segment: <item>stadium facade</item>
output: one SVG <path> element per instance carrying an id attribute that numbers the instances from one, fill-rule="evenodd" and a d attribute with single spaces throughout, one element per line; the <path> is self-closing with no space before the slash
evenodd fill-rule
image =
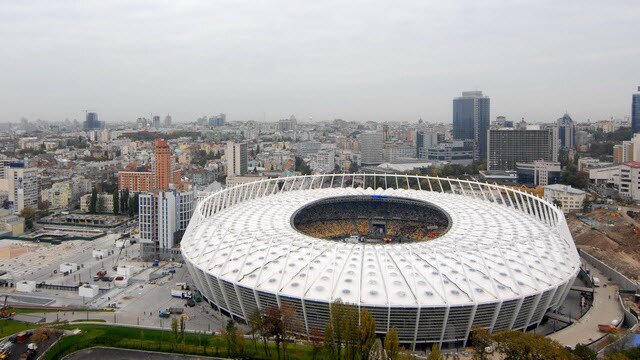
<path id="1" fill-rule="evenodd" d="M 308 335 L 313 328 L 323 330 L 329 318 L 330 303 L 337 299 L 370 312 L 376 320 L 376 332 L 383 336 L 392 325 L 397 330 L 401 342 L 411 344 L 441 343 L 445 346 L 465 345 L 473 328 L 482 327 L 494 332 L 507 329 L 526 330 L 538 326 L 547 312 L 556 310 L 562 303 L 579 271 L 580 260 L 562 211 L 549 202 L 525 192 L 496 185 L 455 179 L 407 175 L 330 174 L 272 179 L 232 187 L 209 196 L 199 203 L 183 238 L 181 248 L 186 265 L 197 287 L 212 307 L 242 322 L 256 311 L 287 304 L 295 309 L 301 335 Z M 334 207 L 338 202 L 368 199 L 404 199 L 405 203 L 420 203 L 445 215 L 433 220 L 441 222 L 440 234 L 429 240 L 389 243 L 323 239 L 297 228 L 301 211 L 311 208 L 303 218 L 308 219 L 314 204 L 329 202 Z M 333 229 L 335 223 L 321 225 Z"/>

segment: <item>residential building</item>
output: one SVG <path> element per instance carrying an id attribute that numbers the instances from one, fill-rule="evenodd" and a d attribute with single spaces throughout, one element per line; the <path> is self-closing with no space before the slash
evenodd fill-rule
<path id="1" fill-rule="evenodd" d="M 320 151 L 322 144 L 321 142 L 317 141 L 307 141 L 303 142 L 300 142 L 296 144 L 296 153 L 301 157 L 305 158 Z"/>
<path id="2" fill-rule="evenodd" d="M 528 163 L 538 160 L 541 160 L 554 162 L 558 161 L 558 153 L 557 128 L 549 128 L 544 130 L 527 130 L 505 129 L 496 130 L 492 129 L 488 131 L 489 143 L 487 151 L 487 170 L 515 170 L 517 162 Z"/>
<path id="3" fill-rule="evenodd" d="M 73 184 L 69 181 L 63 181 L 54 183 L 51 188 L 41 191 L 41 198 L 43 202 L 48 202 L 51 209 L 68 209 L 72 208 L 73 204 Z"/>
<path id="4" fill-rule="evenodd" d="M 39 198 L 38 189 L 38 183 L 37 168 L 30 168 L 18 167 L 19 165 L 15 166 L 5 167 L 5 177 L 7 181 L 7 185 L 9 208 L 17 212 L 22 211 L 25 207 L 29 207 L 35 209 L 37 208 Z"/>
<path id="5" fill-rule="evenodd" d="M 438 133 L 434 132 L 430 132 L 419 130 L 417 130 L 415 134 L 415 145 L 416 152 L 415 157 L 420 159 L 427 158 L 427 149 L 437 146 L 439 141 L 438 137 Z"/>
<path id="6" fill-rule="evenodd" d="M 114 206 L 113 199 L 113 194 L 107 193 L 97 193 L 96 213 L 113 213 Z M 80 197 L 80 210 L 84 212 L 90 212 L 91 206 L 91 200 L 92 194 L 86 194 Z"/>
<path id="7" fill-rule="evenodd" d="M 311 168 L 314 172 L 323 173 L 332 173 L 335 169 L 335 149 L 325 149 L 317 152 L 313 157 L 311 163 Z"/>
<path id="8" fill-rule="evenodd" d="M 180 191 L 174 189 L 167 191 L 157 191 L 153 193 L 139 194 L 139 227 L 140 241 L 142 245 L 142 259 L 161 259 L 178 257 L 180 253 L 178 246 L 183 234 L 186 229 L 192 214 L 194 206 L 194 194 L 192 190 Z"/>
<path id="9" fill-rule="evenodd" d="M 549 202 L 553 203 L 556 199 L 560 204 L 561 209 L 565 212 L 583 209 L 583 203 L 586 197 L 586 193 L 579 189 L 574 188 L 568 185 L 556 184 L 544 186 L 544 199 Z"/>
<path id="10" fill-rule="evenodd" d="M 634 160 L 634 143 L 630 141 L 625 141 L 621 144 L 614 145 L 613 150 L 613 162 L 616 164 L 620 164 L 632 161 Z"/>
<path id="11" fill-rule="evenodd" d="M 631 118 L 632 130 L 635 134 L 636 133 L 640 132 L 640 87 L 638 87 L 638 93 L 633 94 L 632 97 L 632 107 Z"/>
<path id="12" fill-rule="evenodd" d="M 278 131 L 285 132 L 293 131 L 295 132 L 297 128 L 297 120 L 294 115 L 291 115 L 289 119 L 282 119 L 278 121 L 277 126 Z"/>
<path id="13" fill-rule="evenodd" d="M 127 189 L 132 193 L 152 191 L 152 185 L 153 179 L 152 172 L 122 171 L 118 171 L 118 184 L 119 190 Z"/>
<path id="14" fill-rule="evenodd" d="M 228 142 L 226 150 L 225 155 L 227 162 L 227 175 L 228 177 L 245 175 L 247 172 L 247 143 L 242 143 Z"/>
<path id="15" fill-rule="evenodd" d="M 559 162 L 555 162 L 540 160 L 536 160 L 530 163 L 516 163 L 517 174 L 518 176 L 518 183 L 529 186 L 543 186 L 560 183 L 561 175 L 561 165 Z"/>
<path id="16" fill-rule="evenodd" d="M 168 143 L 164 140 L 159 139 L 154 141 L 154 161 L 152 162 L 153 184 L 153 190 L 160 190 L 165 191 L 169 189 L 169 183 L 173 183 L 172 153 Z"/>
<path id="17" fill-rule="evenodd" d="M 475 141 L 476 156 L 481 160 L 486 158 L 487 150 L 487 131 L 490 126 L 490 98 L 483 95 L 481 91 L 467 91 L 462 93 L 463 96 L 453 99 L 453 138 L 457 140 L 464 140 L 471 139 Z"/>
<path id="18" fill-rule="evenodd" d="M 384 146 L 383 133 L 379 131 L 374 132 L 367 132 L 360 134 L 359 138 L 360 140 L 361 156 L 361 160 L 362 164 L 369 165 L 376 165 L 381 164 L 384 160 L 384 155 L 383 150 Z"/>

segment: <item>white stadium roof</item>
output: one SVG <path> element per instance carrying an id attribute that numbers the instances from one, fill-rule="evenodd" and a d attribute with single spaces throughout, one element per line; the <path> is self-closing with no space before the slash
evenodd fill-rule
<path id="1" fill-rule="evenodd" d="M 213 276 L 244 287 L 288 297 L 327 302 L 340 298 L 345 302 L 364 306 L 405 307 L 455 306 L 507 300 L 539 293 L 575 277 L 580 262 L 573 241 L 559 233 L 558 227 L 550 226 L 529 214 L 508 206 L 475 197 L 439 192 L 397 189 L 367 189 L 346 187 L 286 191 L 243 201 L 223 209 L 191 225 L 181 243 L 183 255 L 194 265 Z M 314 238 L 293 229 L 291 218 L 297 210 L 315 201 L 334 197 L 381 195 L 420 200 L 436 205 L 450 216 L 451 228 L 440 237 L 428 241 L 397 244 L 355 244 Z"/>

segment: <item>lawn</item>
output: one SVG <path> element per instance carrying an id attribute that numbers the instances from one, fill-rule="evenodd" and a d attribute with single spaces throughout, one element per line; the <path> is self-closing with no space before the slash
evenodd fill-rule
<path id="1" fill-rule="evenodd" d="M 6 319 L 2 319 L 0 322 L 0 338 L 2 338 L 15 333 L 25 330 L 35 328 L 42 325 L 36 324 L 30 324 Z"/>
<path id="2" fill-rule="evenodd" d="M 172 333 L 168 330 L 164 331 L 90 324 L 74 324 L 62 327 L 67 330 L 80 329 L 81 333 L 77 335 L 64 337 L 42 357 L 43 360 L 52 359 L 57 359 L 81 349 L 96 346 L 108 346 L 112 347 L 176 353 L 197 355 L 222 356 L 227 356 L 224 337 L 198 334 L 185 334 L 185 341 L 174 342 Z M 259 343 L 257 353 L 251 340 L 247 338 L 244 345 L 244 354 L 237 354 L 254 359 L 276 359 L 275 344 L 270 344 L 271 357 L 265 355 Z M 289 359 L 313 359 L 312 347 L 293 344 L 289 344 L 287 350 Z"/>

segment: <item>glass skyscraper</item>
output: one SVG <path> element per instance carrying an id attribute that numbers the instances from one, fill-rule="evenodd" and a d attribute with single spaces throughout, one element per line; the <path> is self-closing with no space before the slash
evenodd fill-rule
<path id="1" fill-rule="evenodd" d="M 485 160 L 487 155 L 487 131 L 490 125 L 490 98 L 483 95 L 481 91 L 469 91 L 461 93 L 463 96 L 453 99 L 453 137 L 457 140 L 474 139 L 477 154 L 474 156 L 480 160 Z"/>
<path id="2" fill-rule="evenodd" d="M 633 93 L 632 102 L 632 114 L 631 118 L 632 122 L 632 129 L 634 133 L 639 133 L 640 131 L 640 87 L 638 87 L 638 93 L 634 94 Z"/>

